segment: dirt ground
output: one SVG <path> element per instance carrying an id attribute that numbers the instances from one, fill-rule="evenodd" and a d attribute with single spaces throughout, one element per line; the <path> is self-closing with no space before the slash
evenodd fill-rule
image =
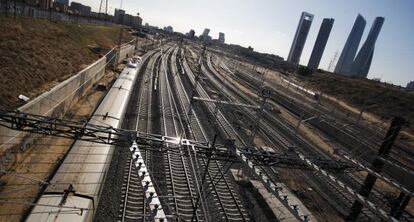
<path id="1" fill-rule="evenodd" d="M 73 24 L 51 22 L 47 20 L 21 17 L 14 19 L 0 16 L 0 77 L 0 108 L 16 108 L 24 103 L 17 98 L 21 94 L 33 98 L 80 71 L 82 68 L 96 60 L 102 55 L 94 53 L 91 49 L 96 48 L 111 48 L 116 44 L 119 34 L 119 27 L 115 26 L 108 27 L 104 26 L 81 25 Z M 124 40 L 129 41 L 132 37 L 128 32 L 124 32 Z"/>
<path id="2" fill-rule="evenodd" d="M 45 181 L 56 166 L 60 159 L 61 160 L 72 144 L 73 140 L 69 139 L 52 137 L 47 136 L 38 140 L 36 144 L 28 149 L 20 158 L 19 164 L 16 165 L 11 173 L 4 176 L 0 180 L 6 184 L 0 188 L 0 222 L 5 221 L 20 221 L 22 213 L 26 210 L 35 198 L 41 187 L 39 184 L 40 181 Z M 91 89 L 77 104 L 68 111 L 64 118 L 78 121 L 87 120 L 94 110 L 100 100 L 105 96 L 106 92 Z M 115 77 L 115 73 L 111 71 L 107 71 L 105 75 L 98 83 L 108 85 Z"/>

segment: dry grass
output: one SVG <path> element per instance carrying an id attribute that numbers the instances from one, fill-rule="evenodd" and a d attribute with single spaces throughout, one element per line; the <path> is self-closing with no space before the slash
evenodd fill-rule
<path id="1" fill-rule="evenodd" d="M 57 161 L 61 160 L 70 147 L 73 140 L 64 138 L 58 138 L 51 136 L 46 136 L 39 139 L 36 143 L 23 153 L 18 155 L 19 163 L 14 165 L 11 171 L 27 177 L 42 181 L 46 180 L 52 170 L 56 166 Z M 8 174 L 1 177 L 1 181 L 5 182 L 5 186 L 0 189 L 0 197 L 6 200 L 15 200 L 17 204 L 0 203 L 0 222 L 5 221 L 21 221 L 23 212 L 28 209 L 29 205 L 23 204 L 24 202 L 31 203 L 37 195 L 39 191 L 39 183 L 34 180 L 28 180 L 27 178 L 17 177 L 12 174 Z M 82 121 L 87 120 L 101 99 L 105 96 L 106 92 L 91 89 L 85 96 L 68 111 L 64 118 L 76 121 Z M 116 74 L 108 70 L 99 82 L 100 84 L 107 85 L 114 79 Z"/>
<path id="2" fill-rule="evenodd" d="M 315 73 L 313 76 L 300 78 L 309 86 L 339 99 L 350 105 L 360 109 L 364 105 L 364 101 L 366 99 L 365 110 L 385 120 L 389 120 L 395 116 L 401 116 L 411 123 L 407 131 L 414 133 L 414 93 L 399 90 L 371 80 L 361 79 L 356 79 L 328 73 Z"/>
<path id="3" fill-rule="evenodd" d="M 19 94 L 23 94 L 32 98 L 51 88 L 55 84 L 67 78 L 81 70 L 85 65 L 89 64 L 98 59 L 99 56 L 92 52 L 88 47 L 97 47 L 108 48 L 112 47 L 117 43 L 117 39 L 119 35 L 119 27 L 108 27 L 85 25 L 81 25 L 62 23 L 56 23 L 46 20 L 21 17 L 16 19 L 0 17 L 0 77 L 0 106 L 13 108 L 23 104 L 17 98 Z M 129 40 L 132 38 L 128 33 L 124 32 L 125 40 Z"/>

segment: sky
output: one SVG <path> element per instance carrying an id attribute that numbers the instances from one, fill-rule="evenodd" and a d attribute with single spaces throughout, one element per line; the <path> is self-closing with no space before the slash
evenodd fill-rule
<path id="1" fill-rule="evenodd" d="M 375 18 L 379 16 L 385 17 L 385 21 L 376 43 L 374 56 L 368 78 L 381 78 L 382 81 L 404 86 L 410 81 L 414 81 L 414 0 L 408 0 L 173 0 L 123 0 L 122 7 L 128 13 L 134 15 L 139 12 L 145 23 L 162 27 L 170 25 L 177 31 L 185 33 L 193 28 L 199 36 L 205 27 L 211 30 L 210 35 L 214 38 L 218 38 L 218 32 L 225 32 L 226 43 L 239 44 L 246 47 L 251 45 L 256 51 L 274 54 L 287 58 L 302 11 L 307 11 L 315 16 L 300 61 L 302 65 L 307 65 L 314 44 L 323 18 L 334 18 L 335 22 L 319 67 L 327 70 L 336 53 L 340 54 L 358 13 L 364 16 L 367 22 L 360 46 L 363 44 Z M 92 10 L 99 11 L 99 0 L 75 0 L 81 3 L 92 6 Z M 121 0 L 108 0 L 108 10 L 113 14 L 114 8 L 121 8 Z"/>

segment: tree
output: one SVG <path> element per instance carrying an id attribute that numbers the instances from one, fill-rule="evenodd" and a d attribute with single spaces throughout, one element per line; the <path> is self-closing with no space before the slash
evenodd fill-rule
<path id="1" fill-rule="evenodd" d="M 309 76 L 313 74 L 313 70 L 307 67 L 303 66 L 299 66 L 298 70 L 297 71 L 298 74 L 304 76 Z"/>

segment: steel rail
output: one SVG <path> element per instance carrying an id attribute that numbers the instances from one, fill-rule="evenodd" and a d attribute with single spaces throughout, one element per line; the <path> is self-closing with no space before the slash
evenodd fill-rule
<path id="1" fill-rule="evenodd" d="M 146 221 L 146 217 L 151 217 L 157 221 L 162 221 L 166 220 L 165 214 L 160 204 L 149 175 L 147 172 L 145 162 L 142 158 L 141 153 L 136 144 L 129 149 L 132 155 L 128 155 L 128 160 L 129 162 L 126 166 L 126 176 L 125 189 L 123 192 L 122 206 L 121 208 L 120 221 L 138 220 L 142 217 L 142 221 Z M 148 100 L 145 101 L 143 96 L 148 90 L 148 84 L 146 84 L 146 79 L 148 78 L 148 74 L 154 69 L 154 61 L 160 55 L 155 50 L 151 54 L 144 73 L 142 85 L 146 87 L 139 86 L 139 103 L 137 107 L 136 116 L 134 127 L 136 131 L 142 125 L 150 124 L 144 121 L 140 121 L 142 111 L 146 109 L 148 105 Z M 149 205 L 153 211 L 157 205 L 156 213 L 155 216 L 146 212 L 148 198 L 151 198 Z M 144 178 L 139 178 L 138 173 L 145 173 Z M 142 205 L 141 207 L 137 200 L 141 199 L 142 197 Z M 148 133 L 150 132 L 146 129 L 142 130 Z M 142 213 L 138 212 L 142 207 Z M 141 180 L 141 184 L 137 182 Z M 134 183 L 132 181 L 133 177 Z"/>
<path id="2" fill-rule="evenodd" d="M 180 139 L 182 135 L 182 127 L 180 117 L 177 113 L 177 109 L 171 90 L 167 75 L 166 62 L 165 60 L 172 51 L 172 48 L 163 58 L 161 64 L 161 72 L 159 76 L 161 105 L 162 109 L 163 127 L 164 135 L 176 137 L 178 139 Z M 179 145 L 178 149 L 179 155 L 167 151 L 166 157 L 169 165 L 172 190 L 174 196 L 184 196 L 185 198 L 189 198 L 191 205 L 191 212 L 195 205 L 194 200 L 195 200 L 192 188 L 192 181 L 190 181 L 190 174 L 188 171 L 186 162 L 182 148 Z M 174 201 L 177 215 L 185 219 L 191 218 L 191 214 L 186 213 L 187 202 L 186 204 L 183 199 L 175 198 Z M 176 169 L 180 171 L 184 174 L 184 185 L 181 180 L 173 177 L 178 175 L 173 173 Z M 201 213 L 196 212 L 197 221 L 200 221 Z M 179 192 L 177 186 L 181 187 Z M 184 186 L 184 191 L 181 189 Z M 175 172 L 179 174 L 181 172 Z M 180 192 L 180 195 L 177 194 Z"/>
<path id="3" fill-rule="evenodd" d="M 376 206 L 371 202 L 365 199 L 364 199 L 363 203 L 365 204 L 363 205 L 369 205 L 368 208 L 372 210 L 377 213 L 377 214 L 383 218 L 384 218 L 384 211 Z M 346 191 L 351 193 L 353 195 L 355 192 L 356 191 L 350 192 L 350 190 L 353 190 L 349 187 L 345 187 L 348 189 L 345 189 Z M 343 183 L 338 183 L 335 184 L 338 185 L 342 187 Z M 211 63 L 209 63 L 209 64 L 212 68 Z M 216 77 L 218 75 L 220 75 L 216 73 Z M 302 153 L 301 156 L 304 157 L 304 156 Z M 221 79 L 224 81 L 226 80 Z M 208 61 L 210 61 L 209 59 Z M 303 159 L 302 157 L 301 159 Z M 323 175 L 325 175 L 324 173 Z"/>
<path id="4" fill-rule="evenodd" d="M 175 82 L 176 89 L 179 95 L 178 99 L 181 106 L 185 113 L 184 118 L 186 121 L 192 138 L 196 140 L 207 141 L 208 139 L 206 134 L 197 115 L 192 108 L 190 103 L 190 99 L 187 93 L 184 88 L 180 75 L 178 73 L 177 67 L 180 63 L 176 59 L 179 48 L 177 48 L 174 53 L 172 60 L 172 64 L 176 64 L 177 66 L 172 65 L 171 66 Z M 223 181 L 217 181 L 222 183 L 227 189 L 223 191 L 223 190 L 220 191 L 215 182 L 212 178 L 211 173 L 212 170 L 217 171 L 221 176 L 225 177 L 224 173 L 221 168 L 220 164 L 215 160 L 207 167 L 208 184 L 212 186 L 213 191 L 215 194 L 225 218 L 228 221 L 236 218 L 231 218 L 232 216 L 226 212 L 231 210 L 233 206 L 223 203 L 224 195 L 229 192 L 232 201 L 241 217 L 236 219 L 237 220 L 241 219 L 244 221 L 246 220 L 243 212 L 234 193 L 233 189 L 229 183 L 227 178 L 224 178 Z M 204 158 L 199 158 L 199 161 L 201 161 L 202 166 L 206 167 L 206 162 Z"/>

